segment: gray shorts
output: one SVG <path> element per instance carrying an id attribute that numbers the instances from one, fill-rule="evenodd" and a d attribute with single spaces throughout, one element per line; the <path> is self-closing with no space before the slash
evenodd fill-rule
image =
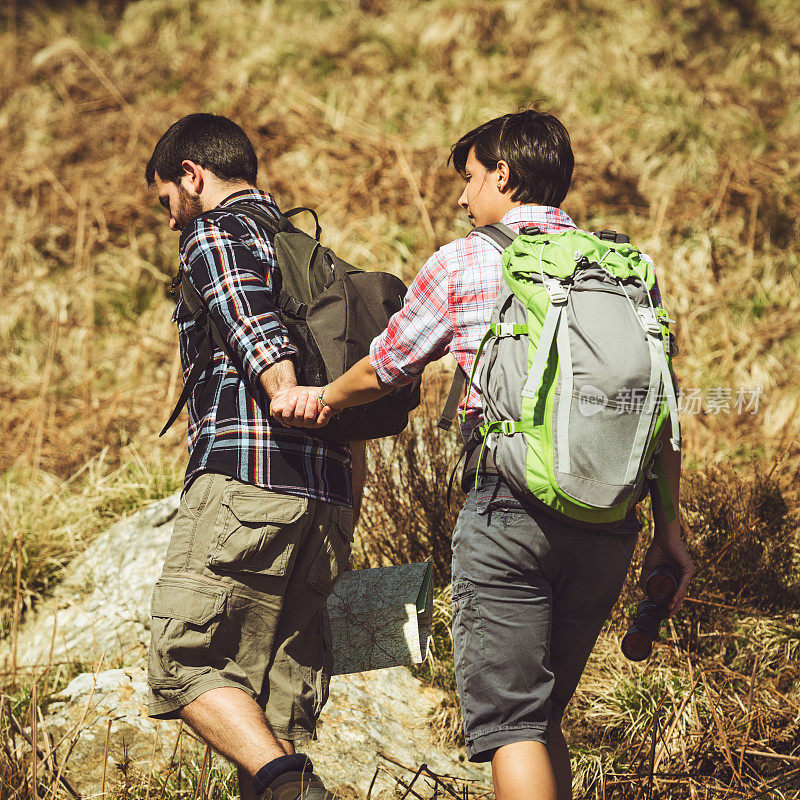
<path id="1" fill-rule="evenodd" d="M 597 638 L 620 593 L 642 525 L 630 520 L 608 529 L 588 530 L 571 526 L 522 505 L 498 477 L 485 477 L 468 495 L 453 534 L 453 632 L 456 680 L 463 715 L 468 758 L 473 762 L 490 761 L 498 747 L 519 741 L 547 742 L 549 720 L 559 720 L 575 690 Z"/>
<path id="2" fill-rule="evenodd" d="M 182 708 L 208 690 L 225 687 L 239 688 L 259 702 L 278 737 L 300 743 L 315 736 L 316 721 L 327 698 L 332 658 L 325 602 L 340 573 L 349 568 L 353 526 L 353 509 L 260 488 L 217 473 L 201 473 L 182 496 L 162 574 L 154 589 L 151 605 L 152 626 L 149 657 L 150 717 L 175 718 Z"/>

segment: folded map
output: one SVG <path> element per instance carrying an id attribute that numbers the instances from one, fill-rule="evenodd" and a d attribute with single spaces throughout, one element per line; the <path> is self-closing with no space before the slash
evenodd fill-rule
<path id="1" fill-rule="evenodd" d="M 337 582 L 327 604 L 331 630 L 334 661 L 333 674 L 346 674 L 403 665 L 419 664 L 427 658 L 430 641 L 432 614 L 432 562 L 426 562 L 351 571 L 344 573 Z"/>

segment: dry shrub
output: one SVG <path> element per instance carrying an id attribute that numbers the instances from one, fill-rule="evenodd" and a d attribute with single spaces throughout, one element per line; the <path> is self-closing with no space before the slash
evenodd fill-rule
<path id="1" fill-rule="evenodd" d="M 711 468 L 703 471 L 685 473 L 682 507 L 690 545 L 699 569 L 691 592 L 699 598 L 714 597 L 729 605 L 745 604 L 764 610 L 796 609 L 800 603 L 800 564 L 798 560 L 798 519 L 796 510 L 788 504 L 781 486 L 775 478 L 758 475 L 743 477 L 729 469 Z"/>
<path id="2" fill-rule="evenodd" d="M 435 422 L 441 410 L 438 390 L 426 384 L 423 403 L 414 414 L 408 427 L 403 433 L 395 437 L 370 443 L 368 450 L 368 479 L 365 487 L 363 507 L 357 533 L 358 555 L 364 567 L 433 560 L 435 584 L 442 586 L 449 583 L 451 568 L 451 537 L 464 497 L 459 485 L 460 467 L 456 472 L 449 503 L 448 486 L 461 451 L 461 440 L 456 424 L 446 432 L 437 427 Z"/>

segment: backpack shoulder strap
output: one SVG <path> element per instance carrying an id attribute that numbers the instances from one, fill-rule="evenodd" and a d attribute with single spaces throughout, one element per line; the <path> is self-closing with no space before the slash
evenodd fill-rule
<path id="1" fill-rule="evenodd" d="M 174 423 L 190 396 L 201 375 L 208 365 L 212 358 L 213 354 L 213 349 L 211 337 L 206 335 L 201 345 L 196 358 L 187 377 L 181 394 L 168 420 L 159 434 L 159 437 L 163 436 Z"/>
<path id="2" fill-rule="evenodd" d="M 446 400 L 440 417 L 436 426 L 443 430 L 449 430 L 456 416 L 459 401 L 466 382 L 466 375 L 459 365 L 457 365 L 448 395 Z"/>
<path id="3" fill-rule="evenodd" d="M 182 269 L 181 284 L 181 295 L 195 321 L 206 328 L 206 332 L 214 342 L 231 360 L 236 359 L 228 343 L 211 316 L 203 299 L 192 283 L 185 271 Z"/>
<path id="4" fill-rule="evenodd" d="M 437 423 L 438 427 L 444 430 L 449 430 L 455 418 L 458 406 L 466 381 L 466 376 L 461 367 L 457 366 L 441 415 Z M 479 236 L 486 240 L 501 252 L 505 250 L 517 236 L 516 232 L 502 223 L 498 223 L 476 228 L 469 234 Z"/>
<path id="5" fill-rule="evenodd" d="M 282 215 L 277 218 L 263 209 L 259 208 L 252 202 L 235 202 L 223 207 L 220 211 L 233 211 L 251 219 L 263 227 L 271 240 L 278 233 L 287 230 L 291 230 L 293 227 L 287 218 Z"/>
<path id="6" fill-rule="evenodd" d="M 163 436 L 176 420 L 191 394 L 200 377 L 212 360 L 214 352 L 214 345 L 220 348 L 235 364 L 235 360 L 232 350 L 211 316 L 200 294 L 194 287 L 183 268 L 180 269 L 180 284 L 181 298 L 186 305 L 192 317 L 204 330 L 204 336 L 189 374 L 185 380 L 183 389 L 169 418 L 159 435 Z"/>
<path id="7" fill-rule="evenodd" d="M 478 227 L 473 230 L 470 235 L 476 235 L 486 240 L 501 252 L 505 250 L 512 242 L 516 238 L 517 233 L 507 226 L 501 223 L 494 223 L 496 224 Z"/>
<path id="8" fill-rule="evenodd" d="M 289 283 L 290 289 L 281 288 L 275 299 L 275 303 L 281 311 L 295 318 L 301 319 L 305 317 L 308 303 L 313 299 L 314 293 L 310 274 L 320 259 L 313 257 L 318 248 L 322 230 L 315 210 L 305 207 L 298 207 L 285 212 L 279 211 L 278 218 L 249 202 L 236 202 L 224 207 L 226 211 L 231 209 L 257 223 L 266 233 L 270 242 L 275 248 L 283 281 Z M 276 242 L 277 234 L 291 234 L 292 248 L 296 253 L 298 244 L 303 255 L 310 259 L 307 263 L 309 274 L 304 271 L 292 280 L 288 281 L 287 270 L 296 263 L 292 258 L 281 259 L 281 249 Z M 288 219 L 302 212 L 311 213 L 315 224 L 315 233 L 313 237 L 293 225 Z M 301 291 L 296 295 L 292 293 L 291 286 L 297 291 L 298 280 L 307 287 L 305 294 Z M 327 285 L 327 274 L 318 280 Z"/>

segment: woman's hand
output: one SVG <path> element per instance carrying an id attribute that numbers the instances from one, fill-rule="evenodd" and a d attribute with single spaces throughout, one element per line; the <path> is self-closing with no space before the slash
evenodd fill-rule
<path id="1" fill-rule="evenodd" d="M 322 406 L 319 402 L 320 387 L 300 386 L 296 386 L 276 392 L 272 397 L 270 407 L 270 413 L 277 421 L 286 426 L 292 426 L 304 428 L 319 428 L 325 426 L 330 420 L 334 414 L 334 410 L 329 406 Z"/>
<path id="2" fill-rule="evenodd" d="M 655 536 L 646 553 L 643 563 L 640 584 L 644 591 L 649 574 L 658 566 L 664 564 L 669 564 L 676 569 L 678 581 L 678 588 L 669 605 L 669 618 L 673 617 L 680 609 L 687 594 L 689 583 L 696 572 L 696 568 L 688 552 L 680 535 L 674 536 L 660 536 Z"/>

